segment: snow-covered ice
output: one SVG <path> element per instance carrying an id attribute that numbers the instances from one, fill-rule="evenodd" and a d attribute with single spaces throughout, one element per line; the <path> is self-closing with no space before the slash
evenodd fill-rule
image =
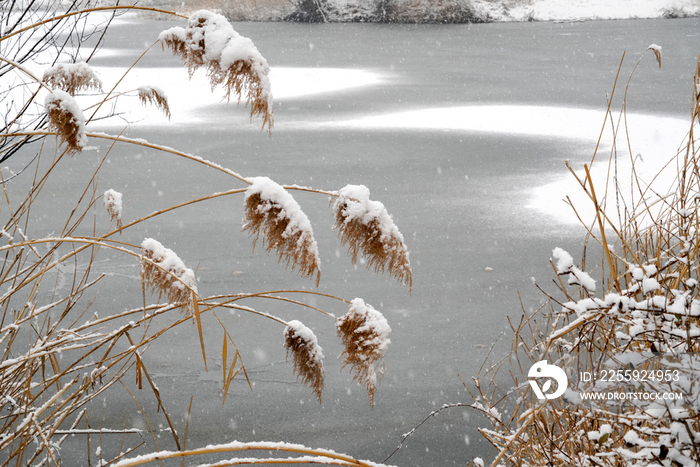
<path id="1" fill-rule="evenodd" d="M 157 85 L 167 96 L 172 115 L 170 120 L 157 109 L 143 106 L 136 97 L 125 97 L 119 99 L 119 108 L 123 118 L 140 126 L 182 125 L 196 123 L 216 124 L 220 119 L 217 115 L 213 115 L 206 110 L 212 106 L 226 104 L 221 102 L 223 92 L 219 90 L 212 91 L 204 71 L 197 72 L 190 80 L 185 67 L 170 69 L 156 68 L 136 68 L 130 71 L 119 86 L 124 91 L 135 90 L 140 87 Z M 353 90 L 368 86 L 378 85 L 385 79 L 384 75 L 373 71 L 350 68 L 271 67 L 270 78 L 275 103 L 312 97 L 319 94 Z M 99 76 L 112 78 L 121 76 L 127 70 L 114 67 L 94 67 Z M 110 119 L 96 122 L 101 128 L 124 127 L 124 119 Z M 229 105 L 235 113 L 235 102 L 230 102 Z M 285 121 L 279 121 L 276 125 L 284 127 Z M 110 82 L 105 87 L 114 84 Z"/>
<path id="2" fill-rule="evenodd" d="M 568 108 L 564 107 L 502 104 L 504 105 L 473 105 L 411 110 L 377 115 L 362 116 L 354 119 L 316 123 L 321 127 L 344 127 L 378 131 L 390 129 L 479 132 L 551 138 L 562 140 L 562 152 L 566 151 L 566 142 L 574 140 L 591 143 L 591 156 L 605 119 L 605 109 Z M 660 172 L 664 173 L 654 181 L 657 192 L 663 192 L 674 184 L 675 164 L 662 171 L 677 150 L 689 128 L 687 120 L 678 118 L 629 112 L 626 117 L 638 178 L 647 184 Z M 568 196 L 579 211 L 590 219 L 593 211 L 587 196 L 582 189 L 572 184 L 571 174 L 562 172 L 558 174 L 546 174 L 541 185 L 530 190 L 527 207 L 550 216 L 563 223 L 579 224 L 576 214 L 564 200 Z M 608 121 L 598 154 L 598 163 L 592 166 L 593 179 L 598 182 L 597 193 L 604 193 L 604 184 L 607 179 L 608 159 L 612 146 L 612 139 Z M 631 170 L 631 159 L 625 144 L 618 143 L 618 173 L 623 192 L 629 192 L 629 187 L 624 185 Z M 614 123 L 618 123 L 619 114 L 613 113 Z M 620 142 L 624 141 L 624 133 L 619 134 Z"/>
<path id="3" fill-rule="evenodd" d="M 494 21 L 527 21 L 531 19 L 541 21 L 560 21 L 593 19 L 595 20 L 656 18 L 667 16 L 691 16 L 700 14 L 700 3 L 694 0 L 617 0 L 613 1 L 605 0 L 536 0 L 521 2 L 515 6 L 504 7 L 504 2 L 497 3 L 485 0 L 474 0 L 473 5 L 478 15 L 486 15 Z"/>

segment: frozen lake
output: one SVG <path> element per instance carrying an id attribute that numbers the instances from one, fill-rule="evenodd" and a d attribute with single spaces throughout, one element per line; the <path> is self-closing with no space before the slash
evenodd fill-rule
<path id="1" fill-rule="evenodd" d="M 628 110 L 639 115 L 638 137 L 654 144 L 634 149 L 651 161 L 675 154 L 678 132 L 689 109 L 692 78 L 700 40 L 700 19 L 468 25 L 407 25 L 238 23 L 235 30 L 252 39 L 273 68 L 275 127 L 271 139 L 234 103 L 222 104 L 199 76 L 189 83 L 186 70 L 168 53 L 154 47 L 134 72 L 136 83 L 159 85 L 171 98 L 172 122 L 167 123 L 154 111 L 124 115 L 133 121 L 126 134 L 196 154 L 247 176 L 265 175 L 282 184 L 300 184 L 333 191 L 351 183 L 369 186 L 373 199 L 383 202 L 400 228 L 410 249 L 414 283 L 412 293 L 387 276 L 353 267 L 332 226 L 333 218 L 326 196 L 294 194 L 313 223 L 323 262 L 320 291 L 346 298 L 362 297 L 383 313 L 392 327 L 391 346 L 385 360 L 387 371 L 371 410 L 364 392 L 334 358 L 341 352 L 331 320 L 304 310 L 259 302 L 246 303 L 287 319 L 299 319 L 315 330 L 326 357 L 326 387 L 322 406 L 296 379 L 282 349 L 282 326 L 253 316 L 230 316 L 230 325 L 254 386 L 251 392 L 243 378 L 234 383 L 224 406 L 219 395 L 221 370 L 215 363 L 222 335 L 212 319 L 205 317 L 205 337 L 210 343 L 210 373 L 204 373 L 196 328 L 187 326 L 145 353 L 145 362 L 180 424 L 191 395 L 195 395 L 188 447 L 228 441 L 287 441 L 328 448 L 377 462 L 383 461 L 411 428 L 444 403 L 471 402 L 460 380 L 470 383 L 496 338 L 502 339 L 493 352 L 497 357 L 511 344 L 507 317 L 537 308 L 544 299 L 531 283 L 532 276 L 546 288 L 553 274 L 549 261 L 552 248 L 561 247 L 578 257 L 584 232 L 565 215 L 559 186 L 541 188 L 565 175 L 565 159 L 578 168 L 591 158 L 622 52 L 628 51 L 620 78 L 625 80 L 641 53 L 653 42 L 664 47 L 661 71 L 650 53 L 641 63 L 628 95 Z M 251 253 L 251 240 L 240 231 L 244 199 L 238 195 L 186 208 L 125 232 L 119 240 L 140 244 L 143 237 L 153 237 L 176 252 L 190 268 L 196 268 L 200 295 L 314 287 L 259 248 Z M 183 159 L 127 146 L 116 146 L 100 174 L 100 190 L 114 189 L 124 194 L 126 220 L 199 196 L 237 187 L 230 178 Z M 400 466 L 435 466 L 461 464 L 490 451 L 475 429 L 488 423 L 469 409 L 449 409 L 423 426 L 389 462 Z M 146 20 L 117 23 L 109 33 L 104 57 L 93 60 L 108 89 L 115 76 L 164 30 L 178 23 Z M 104 255 L 98 265 L 115 279 L 101 290 L 100 314 L 141 304 L 138 264 Z M 122 427 L 122 410 L 129 425 L 138 423 L 138 412 L 127 396 L 112 395 L 102 424 Z M 77 182 L 89 175 L 97 158 L 93 150 L 63 162 L 66 178 Z M 55 181 L 56 205 L 36 207 L 36 216 L 49 215 L 70 191 L 70 183 Z M 335 302 L 312 299 L 312 303 L 340 315 L 346 311 Z M 144 390 L 143 401 L 158 422 L 152 395 Z M 116 134 L 124 126 L 103 127 Z"/>

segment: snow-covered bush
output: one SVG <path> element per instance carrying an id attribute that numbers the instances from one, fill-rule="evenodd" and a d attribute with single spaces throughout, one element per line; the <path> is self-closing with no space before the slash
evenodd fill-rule
<path id="1" fill-rule="evenodd" d="M 150 375 L 149 347 L 173 329 L 196 323 L 184 331 L 198 336 L 205 368 L 207 364 L 203 315 L 210 315 L 223 337 L 220 358 L 223 403 L 234 379 L 248 378 L 242 355 L 229 331 L 234 316 L 221 310 L 268 320 L 271 326 L 283 326 L 278 352 L 291 356 L 293 371 L 321 402 L 324 387 L 323 338 L 297 319 L 286 320 L 249 304 L 284 302 L 305 311 L 320 312 L 333 322 L 356 380 L 366 386 L 370 403 L 374 403 L 390 328 L 382 314 L 362 299 L 347 300 L 322 291 L 287 290 L 263 276 L 260 282 L 270 289 L 205 296 L 190 261 L 140 230 L 166 213 L 217 198 L 241 196 L 245 212 L 242 227 L 256 239 L 261 236 L 266 247 L 319 287 L 321 259 L 311 222 L 291 193 L 298 190 L 339 200 L 334 207 L 342 242 L 350 242 L 352 262 L 360 257 L 379 273 L 384 271 L 410 288 L 411 271 L 404 239 L 382 203 L 369 200 L 366 187 L 333 191 L 279 184 L 266 177 L 246 177 L 201 157 L 148 141 L 90 131 L 97 107 L 111 108 L 115 96 L 130 96 L 171 116 L 165 89 L 146 84 L 125 92 L 117 88 L 104 93 L 98 76 L 87 63 L 63 52 L 66 44 L 82 44 L 88 36 L 69 38 L 89 13 L 121 11 L 127 7 L 102 7 L 76 11 L 78 3 L 42 2 L 67 15 L 37 17 L 31 4 L 22 15 L 2 4 L 0 48 L 6 54 L 0 68 L 0 76 L 15 84 L 0 92 L 0 103 L 5 111 L 5 133 L 0 141 L 0 160 L 37 149 L 28 184 L 3 183 L 3 203 L 0 207 L 0 306 L 3 314 L 0 323 L 0 464 L 5 465 L 77 465 L 71 451 L 60 449 L 70 435 L 99 433 L 101 439 L 135 432 L 118 425 L 95 428 L 101 405 L 90 403 L 120 388 L 133 395 L 129 388 L 135 378 L 138 389 L 149 388 L 168 426 L 165 430 L 178 451 L 163 451 L 155 440 L 144 448 L 137 442 L 110 456 L 98 447 L 99 465 L 127 466 L 216 453 L 265 452 L 256 461 L 277 459 L 285 463 L 327 463 L 360 467 L 371 465 L 331 451 L 278 442 L 235 443 L 185 450 L 186 421 L 172 419 L 170 407 Z M 57 170 L 71 154 L 77 159 L 97 140 L 157 151 L 224 174 L 235 187 L 227 191 L 206 194 L 132 219 L 122 192 L 128 197 L 127 186 L 98 191 L 100 172 L 109 170 L 104 154 L 94 172 L 84 179 L 59 180 L 63 190 L 73 190 L 74 205 L 64 212 L 46 186 L 63 174 Z M 170 47 L 191 72 L 205 66 L 212 86 L 223 85 L 226 95 L 249 103 L 252 117 L 260 117 L 265 128 L 272 132 L 273 116 L 268 64 L 250 39 L 240 36 L 222 15 L 200 10 L 188 18 L 187 27 L 176 27 L 154 36 L 154 43 Z M 133 282 L 120 282 L 111 289 L 119 292 L 106 299 L 96 292 L 96 285 L 114 280 L 114 274 L 101 270 L 105 254 L 121 255 L 141 270 Z M 40 79 L 30 70 L 47 62 L 31 51 L 57 54 Z M 86 92 L 99 99 L 88 108 L 78 96 Z M 250 458 L 238 457 L 215 465 L 249 463 Z M 37 219 L 36 210 L 49 208 L 51 215 Z M 335 308 L 346 314 L 340 318 L 323 308 Z M 53 24 L 57 27 L 44 35 L 34 33 Z M 134 457 L 136 449 L 156 451 Z M 291 455 L 281 459 L 270 451 Z"/>

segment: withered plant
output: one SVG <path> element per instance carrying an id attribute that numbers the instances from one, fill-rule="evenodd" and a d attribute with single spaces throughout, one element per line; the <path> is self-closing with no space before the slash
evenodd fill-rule
<path id="1" fill-rule="evenodd" d="M 356 298 L 351 303 L 349 311 L 337 321 L 336 325 L 338 336 L 342 339 L 345 349 L 341 355 L 344 359 L 344 366 L 350 365 L 355 379 L 358 383 L 366 386 L 372 405 L 374 401 L 374 394 L 384 372 L 384 367 L 382 363 L 382 359 L 390 343 L 388 336 L 391 330 L 386 319 L 370 305 L 366 304 L 361 298 Z"/>
<path id="2" fill-rule="evenodd" d="M 700 363 L 696 354 L 700 350 L 699 239 L 698 195 L 700 188 L 698 130 L 700 123 L 700 58 L 693 81 L 692 112 L 687 135 L 677 152 L 668 153 L 668 162 L 653 180 L 642 180 L 635 167 L 634 140 L 627 137 L 627 92 L 639 61 L 630 75 L 621 110 L 616 119 L 609 108 L 604 125 L 613 125 L 614 135 L 610 159 L 599 161 L 598 148 L 581 173 L 570 169 L 575 180 L 590 200 L 594 217 L 591 224 L 585 224 L 587 235 L 579 269 L 571 256 L 560 248 L 554 249 L 552 263 L 557 289 L 552 292 L 540 288 L 548 300 L 536 313 L 524 313 L 518 322 L 510 323 L 514 334 L 510 356 L 483 366 L 489 371 L 474 378 L 470 389 L 476 401 L 469 405 L 485 414 L 492 426 L 479 431 L 498 451 L 494 459 L 483 465 L 542 466 L 687 466 L 700 464 Z M 562 397 L 547 398 L 547 387 L 553 387 L 552 380 L 538 381 L 532 369 L 539 361 L 560 367 L 567 376 L 568 384 Z M 603 163 L 618 182 L 622 163 L 630 167 L 631 187 L 593 176 L 592 165 Z M 647 49 L 661 65 L 661 47 L 653 45 Z M 507 387 L 496 382 L 506 371 L 513 379 Z M 600 258 L 594 273 L 584 273 L 592 258 Z M 544 401 L 536 398 L 532 383 L 544 388 Z M 618 153 L 617 144 L 627 149 L 628 157 Z M 571 205 L 581 215 L 582 206 Z"/>
<path id="3" fill-rule="evenodd" d="M 58 138 L 61 142 L 66 144 L 68 152 L 72 154 L 81 152 L 87 141 L 85 125 L 85 118 L 83 112 L 71 95 L 59 89 L 55 89 L 51 94 L 47 95 L 45 102 L 46 111 L 49 121 L 49 127 L 55 131 Z"/>
<path id="4" fill-rule="evenodd" d="M 74 97 L 78 91 L 89 90 L 102 91 L 102 84 L 100 79 L 96 76 L 91 67 L 87 66 L 83 61 L 79 63 L 60 63 L 44 71 L 43 80 L 48 86 L 54 89 L 60 89 L 68 93 Z"/>
<path id="5" fill-rule="evenodd" d="M 412 277 L 408 251 L 402 235 L 381 202 L 370 200 L 369 195 L 369 190 L 366 186 L 348 185 L 338 192 L 336 201 L 333 206 L 336 222 L 334 227 L 338 229 L 343 244 L 348 246 L 351 257 L 354 265 L 361 253 L 367 260 L 367 267 L 379 272 L 387 271 L 390 275 L 411 288 L 412 284 Z"/>
<path id="6" fill-rule="evenodd" d="M 320 286 L 320 260 L 310 221 L 290 193 L 300 190 L 346 200 L 344 214 L 350 229 L 361 208 L 377 220 L 364 231 L 352 231 L 351 241 L 359 245 L 378 243 L 376 248 L 358 247 L 352 254 L 353 262 L 362 253 L 377 271 L 385 271 L 410 286 L 408 252 L 401 235 L 381 203 L 367 200 L 348 211 L 355 201 L 347 197 L 348 189 L 329 191 L 280 185 L 265 177 L 245 177 L 204 158 L 140 139 L 89 131 L 98 109 L 122 95 L 132 95 L 170 115 L 165 90 L 145 85 L 129 92 L 114 88 L 103 94 L 91 66 L 59 53 L 58 61 L 38 80 L 21 61 L 6 61 L 2 72 L 19 74 L 26 80 L 8 100 L 30 95 L 32 100 L 43 101 L 42 116 L 31 125 L 14 125 L 23 118 L 24 106 L 7 108 L 18 110 L 1 135 L 3 158 L 27 150 L 31 140 L 42 143 L 29 171 L 14 176 L 33 177 L 25 190 L 0 171 L 5 196 L 0 211 L 0 306 L 3 314 L 0 323 L 0 465 L 73 465 L 70 450 L 60 450 L 70 436 L 87 436 L 88 459 L 91 463 L 90 434 L 105 437 L 138 434 L 142 442 L 127 443 L 111 458 L 98 448 L 98 464 L 125 466 L 218 453 L 265 452 L 255 462 L 314 463 L 355 466 L 375 465 L 341 454 L 282 442 L 235 443 L 196 449 L 186 448 L 187 429 L 171 417 L 169 403 L 161 394 L 149 371 L 149 346 L 171 331 L 194 321 L 205 369 L 207 365 L 202 315 L 211 315 L 223 337 L 221 353 L 223 404 L 234 379 L 249 379 L 243 360 L 246 352 L 236 346 L 227 311 L 253 316 L 284 326 L 282 344 L 293 361 L 293 371 L 321 402 L 324 385 L 323 351 L 314 332 L 296 319 L 286 321 L 248 303 L 288 303 L 309 311 L 320 312 L 335 322 L 345 348 L 345 364 L 352 366 L 357 381 L 367 387 L 370 403 L 375 403 L 380 361 L 387 349 L 389 326 L 382 314 L 360 299 L 349 301 L 324 292 L 309 290 L 271 290 L 201 296 L 195 273 L 177 253 L 139 231 L 147 223 L 157 224 L 160 215 L 225 196 L 244 195 L 245 215 L 242 228 L 279 255 L 280 259 Z M 223 84 L 227 92 L 248 100 L 252 115 L 261 115 L 265 127 L 272 130 L 272 104 L 267 64 L 250 40 L 239 36 L 222 16 L 202 11 L 189 18 L 187 29 L 175 28 L 161 34 L 160 40 L 182 57 L 190 71 L 206 64 L 212 85 Z M 227 175 L 237 186 L 225 192 L 209 193 L 131 220 L 122 192 L 128 187 L 100 187 L 99 174 L 107 170 L 106 159 L 117 143 L 155 150 Z M 157 431 L 97 425 L 93 402 L 111 390 L 123 389 L 139 403 L 134 389 L 150 388 L 167 423 L 166 431 L 177 450 L 169 451 L 159 448 Z M 111 144 L 88 179 L 63 181 L 75 189 L 73 207 L 64 212 L 50 202 L 49 181 L 59 177 L 57 169 L 69 155 L 82 158 L 87 147 L 101 141 Z M 126 258 L 141 270 L 140 285 L 118 283 L 119 294 L 104 301 L 94 286 L 116 279 L 101 267 L 100 258 L 109 253 Z M 38 28 L 95 13 L 121 11 L 132 7 L 116 6 L 73 11 L 16 25 L 0 37 L 1 48 Z M 342 319 L 307 302 L 319 298 L 351 309 Z M 83 109 L 74 96 L 84 91 L 99 94 L 101 101 Z M 42 203 L 49 203 L 53 218 L 38 222 L 34 213 Z M 200 465 L 229 465 L 250 462 L 249 458 L 239 457 Z M 209 41 L 212 35 L 227 38 L 219 51 Z M 133 7 L 137 10 L 173 14 L 152 8 Z M 143 436 L 150 433 L 154 442 L 146 446 Z M 137 242 L 115 240 L 135 237 Z"/>
<path id="7" fill-rule="evenodd" d="M 175 27 L 161 33 L 159 39 L 163 45 L 169 47 L 175 55 L 180 57 L 191 75 L 199 68 L 205 66 L 212 88 L 222 84 L 226 97 L 229 101 L 232 94 L 240 101 L 245 98 L 246 106 L 250 105 L 250 117 L 261 116 L 263 128 L 267 127 L 271 133 L 273 125 L 272 97 L 269 76 L 269 65 L 250 39 L 242 36 L 233 29 L 227 19 L 221 15 L 204 10 L 200 10 L 189 17 L 187 28 Z"/>
<path id="8" fill-rule="evenodd" d="M 291 264 L 293 268 L 298 266 L 302 277 L 311 277 L 316 273 L 316 286 L 320 281 L 320 260 L 317 244 L 314 238 L 310 221 L 294 198 L 281 186 L 266 177 L 258 177 L 249 179 L 252 183 L 246 191 L 245 200 L 245 213 L 242 230 L 247 231 L 254 237 L 253 248 L 261 234 L 267 251 L 276 250 L 281 260 L 286 260 L 287 264 Z"/>
<path id="9" fill-rule="evenodd" d="M 153 105 L 164 113 L 167 118 L 170 120 L 171 114 L 166 94 L 160 88 L 153 86 L 140 86 L 137 90 L 140 102 L 144 105 L 149 104 Z"/>
<path id="10" fill-rule="evenodd" d="M 284 346 L 287 350 L 288 356 L 291 352 L 293 359 L 294 371 L 302 381 L 311 388 L 320 402 L 324 385 L 323 356 L 322 349 L 319 345 L 315 334 L 307 327 L 297 320 L 293 320 L 288 323 L 284 331 Z"/>

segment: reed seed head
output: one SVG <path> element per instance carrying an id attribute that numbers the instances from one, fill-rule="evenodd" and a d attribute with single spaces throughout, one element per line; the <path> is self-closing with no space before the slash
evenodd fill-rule
<path id="1" fill-rule="evenodd" d="M 59 141 L 66 144 L 69 153 L 73 154 L 81 152 L 87 142 L 87 137 L 85 127 L 86 120 L 81 109 L 73 97 L 65 91 L 55 89 L 52 93 L 47 95 L 45 101 L 45 106 L 49 122 L 49 127 L 55 129 Z"/>
<path id="2" fill-rule="evenodd" d="M 289 322 L 284 331 L 284 346 L 287 351 L 287 355 L 292 354 L 293 358 L 294 372 L 303 382 L 311 388 L 320 402 L 324 385 L 323 354 L 315 335 L 310 329 L 297 320 L 294 320 Z"/>
<path id="3" fill-rule="evenodd" d="M 164 47 L 170 48 L 175 56 L 179 56 L 188 69 L 191 77 L 195 70 L 203 66 L 207 66 L 209 79 L 212 88 L 223 84 L 227 101 L 233 96 L 237 97 L 239 103 L 243 98 L 250 107 L 250 117 L 261 116 L 263 123 L 263 128 L 267 127 L 270 132 L 274 122 L 272 110 L 272 96 L 269 75 L 269 65 L 250 39 L 242 36 L 235 31 L 224 16 L 204 10 L 195 13 L 189 18 L 187 28 L 175 27 L 161 33 L 159 39 Z"/>
<path id="4" fill-rule="evenodd" d="M 662 48 L 661 46 L 655 44 L 651 44 L 647 49 L 647 50 L 651 50 L 654 54 L 658 64 L 658 67 L 661 68 Z"/>
<path id="5" fill-rule="evenodd" d="M 159 242 L 151 238 L 147 238 L 141 244 L 141 276 L 146 285 L 159 293 L 159 297 L 165 295 L 171 303 L 181 303 L 187 316 L 192 316 L 194 312 L 194 296 L 197 292 L 197 286 L 194 272 L 185 266 L 181 259 L 171 250 L 165 247 Z"/>
<path id="6" fill-rule="evenodd" d="M 303 212 L 300 206 L 285 189 L 267 177 L 254 177 L 248 179 L 253 182 L 246 192 L 245 199 L 245 216 L 243 220 L 243 231 L 249 231 L 251 236 L 254 236 L 253 249 L 261 234 L 267 251 L 276 250 L 280 261 L 285 260 L 292 268 L 298 267 L 302 277 L 312 277 L 315 273 L 317 287 L 320 280 L 320 259 L 317 245 L 309 219 Z"/>
<path id="7" fill-rule="evenodd" d="M 123 208 L 122 201 L 122 194 L 112 189 L 108 189 L 104 194 L 103 197 L 103 202 L 110 216 L 110 221 L 117 221 L 117 228 L 121 228 L 122 224 L 121 217 Z"/>
<path id="8" fill-rule="evenodd" d="M 334 228 L 338 229 L 342 244 L 347 244 L 354 265 L 360 253 L 367 258 L 367 266 L 377 272 L 387 271 L 393 277 L 410 288 L 412 287 L 412 276 L 409 258 L 409 254 L 402 235 L 390 216 L 381 202 L 369 200 L 369 189 L 362 185 L 348 185 L 338 192 L 338 197 L 334 204 L 335 222 Z"/>
<path id="9" fill-rule="evenodd" d="M 138 93 L 139 99 L 143 105 L 149 104 L 153 105 L 164 113 L 165 116 L 169 119 L 171 118 L 171 114 L 168 102 L 167 97 L 163 90 L 154 86 L 142 86 L 137 89 Z"/>
<path id="10" fill-rule="evenodd" d="M 68 92 L 71 96 L 75 96 L 78 91 L 93 89 L 99 91 L 103 90 L 101 81 L 96 75 L 90 66 L 83 62 L 71 64 L 61 64 L 51 67 L 44 71 L 43 80 L 49 87 L 62 90 Z"/>
<path id="11" fill-rule="evenodd" d="M 390 343 L 388 335 L 391 331 L 389 324 L 382 314 L 360 298 L 356 298 L 351 303 L 349 311 L 336 322 L 336 330 L 345 347 L 340 357 L 344 358 L 343 367 L 350 365 L 354 378 L 358 383 L 366 386 L 371 405 L 374 405 L 374 394 L 384 372 L 384 367 L 381 361 Z"/>

